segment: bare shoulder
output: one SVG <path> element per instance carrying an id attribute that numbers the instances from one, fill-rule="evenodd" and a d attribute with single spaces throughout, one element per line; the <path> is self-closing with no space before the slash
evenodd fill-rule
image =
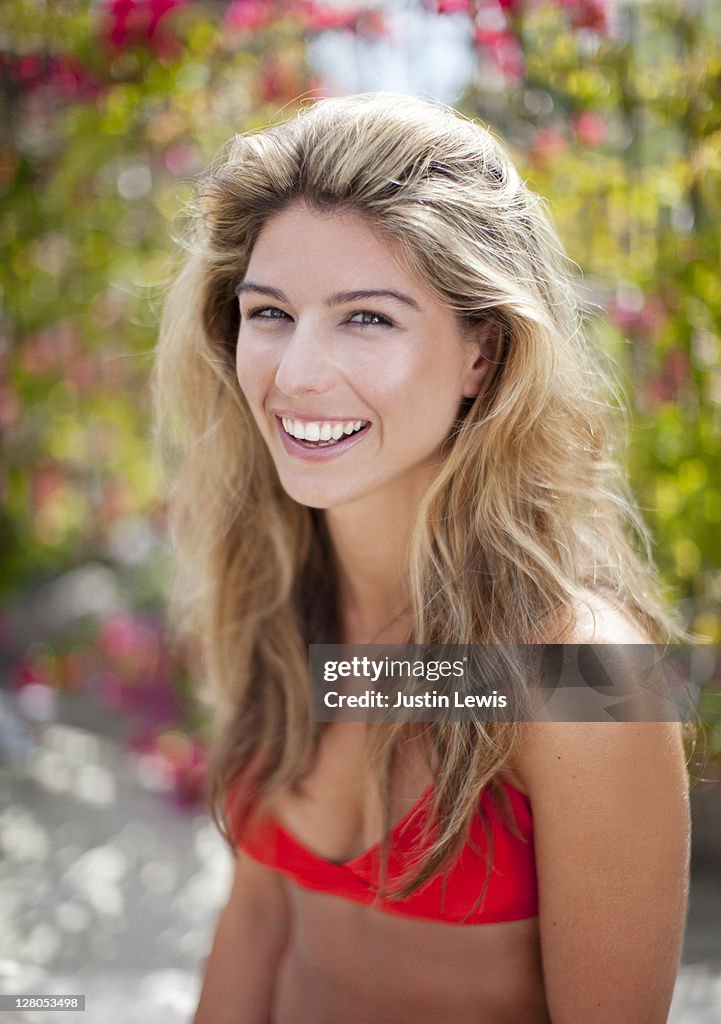
<path id="1" fill-rule="evenodd" d="M 584 590 L 582 599 L 575 608 L 575 624 L 567 642 L 571 643 L 598 644 L 641 644 L 653 642 L 648 634 L 621 603 L 610 596 L 588 590 Z"/>
<path id="2" fill-rule="evenodd" d="M 679 722 L 585 722 L 545 721 L 522 724 L 519 744 L 509 765 L 509 773 L 521 790 L 534 799 L 557 794 L 559 785 L 572 783 L 575 796 L 579 796 L 584 787 L 623 785 L 624 774 L 638 774 L 641 766 L 652 768 L 664 762 L 679 781 L 685 777 L 682 728 Z M 639 645 L 653 642 L 641 624 L 618 602 L 607 596 L 587 591 L 577 609 L 575 625 L 564 642 L 572 644 L 599 644 Z"/>

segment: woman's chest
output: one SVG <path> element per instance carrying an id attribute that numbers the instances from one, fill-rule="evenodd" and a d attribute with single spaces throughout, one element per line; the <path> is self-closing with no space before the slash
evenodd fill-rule
<path id="1" fill-rule="evenodd" d="M 382 801 L 365 748 L 365 725 L 361 723 L 335 723 L 324 732 L 315 763 L 303 780 L 297 792 L 281 794 L 268 803 L 268 809 L 281 826 L 307 848 L 323 859 L 336 863 L 348 862 L 382 841 L 385 831 Z M 389 826 L 400 820 L 417 805 L 433 780 L 430 769 L 424 765 L 419 751 L 410 742 L 405 749 L 403 761 L 396 765 L 390 803 Z"/>

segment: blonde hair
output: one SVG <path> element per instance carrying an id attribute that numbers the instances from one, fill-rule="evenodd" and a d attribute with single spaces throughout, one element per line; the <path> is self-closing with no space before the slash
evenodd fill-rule
<path id="1" fill-rule="evenodd" d="M 601 590 L 626 609 L 654 640 L 662 642 L 677 628 L 657 594 L 645 534 L 614 456 L 605 379 L 584 335 L 574 280 L 541 199 L 524 185 L 504 149 L 486 129 L 443 106 L 404 96 L 369 94 L 314 102 L 286 123 L 235 138 L 200 185 L 186 262 L 167 296 L 154 373 L 159 436 L 174 445 L 170 507 L 178 574 L 171 608 L 176 624 L 202 641 L 205 671 L 203 698 L 212 712 L 214 724 L 209 797 L 216 824 L 227 839 L 226 797 L 240 777 L 261 797 L 297 784 L 310 764 L 323 726 L 309 720 L 307 643 L 338 641 L 336 583 L 322 514 L 297 504 L 282 490 L 275 468 L 236 381 L 234 360 L 239 318 L 235 288 L 245 273 L 254 244 L 268 219 L 298 201 L 317 211 L 346 211 L 362 216 L 404 256 L 409 269 L 467 325 L 488 322 L 499 344 L 482 393 L 462 408 L 440 469 L 417 513 L 408 567 L 414 643 L 525 644 L 568 638 L 580 603 Z M 515 749 L 517 724 L 431 723 L 425 730 L 438 774 L 433 809 L 439 830 L 423 862 L 388 896 L 403 897 L 449 862 L 462 844 L 483 787 L 494 780 Z M 368 728 L 388 830 L 394 765 L 408 726 L 388 724 Z M 508 683 L 521 698 L 528 685 L 521 665 L 509 665 Z"/>

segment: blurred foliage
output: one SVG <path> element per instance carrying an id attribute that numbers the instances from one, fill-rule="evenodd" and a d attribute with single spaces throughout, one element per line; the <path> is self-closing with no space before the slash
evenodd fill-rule
<path id="1" fill-rule="evenodd" d="M 721 13 L 712 1 L 654 0 L 609 4 L 601 0 L 410 0 L 350 4 L 299 0 L 55 0 L 5 0 L 0 38 L 0 188 L 4 250 L 0 283 L 0 427 L 3 433 L 0 597 L 7 599 L 92 558 L 129 570 L 129 607 L 159 608 L 164 577 L 163 506 L 150 456 L 148 379 L 159 298 L 172 269 L 172 235 L 198 175 L 232 133 L 263 126 L 323 88 L 307 57 L 307 41 L 321 32 L 356 38 L 366 56 L 391 30 L 393 16 L 416 9 L 464 23 L 477 72 L 457 106 L 493 124 L 508 139 L 530 184 L 549 199 L 562 239 L 584 272 L 590 323 L 619 364 L 634 422 L 628 469 L 657 544 L 657 555 L 668 589 L 699 636 L 721 643 L 719 543 L 721 528 L 721 290 L 718 225 L 721 220 Z"/>
<path id="2" fill-rule="evenodd" d="M 302 23 L 290 13 L 251 33 L 233 21 L 233 10 L 164 0 L 135 4 L 126 0 L 93 5 L 77 0 L 52 5 L 16 0 L 4 5 L 0 54 L 3 118 L 0 164 L 5 250 L 2 275 L 2 375 L 0 409 L 4 454 L 0 595 L 94 555 L 132 558 L 143 518 L 158 526 L 157 476 L 150 462 L 147 376 L 154 342 L 157 300 L 169 270 L 172 226 L 191 190 L 193 180 L 231 133 L 266 124 L 289 99 L 314 90 L 314 81 L 305 63 Z"/>
<path id="3" fill-rule="evenodd" d="M 721 217 L 721 10 L 711 2 L 688 3 L 659 0 L 608 5 L 599 0 L 568 0 L 553 4 L 501 0 L 506 16 L 488 23 L 488 4 L 459 4 L 489 45 L 479 51 L 478 74 L 464 98 L 465 109 L 495 124 L 512 143 L 529 183 L 549 200 L 564 245 L 583 271 L 589 320 L 618 365 L 632 419 L 628 472 L 656 543 L 656 555 L 671 599 L 680 603 L 688 626 L 707 641 L 721 642 L 721 572 L 719 561 L 721 518 L 721 288 L 718 227 Z"/>

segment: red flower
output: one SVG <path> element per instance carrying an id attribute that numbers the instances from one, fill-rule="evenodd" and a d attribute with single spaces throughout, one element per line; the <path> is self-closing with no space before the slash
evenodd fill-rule
<path id="1" fill-rule="evenodd" d="M 91 96 L 95 95 L 101 87 L 101 82 L 92 75 L 71 56 L 52 57 L 43 53 L 31 53 L 20 56 L 3 52 L 0 56 L 0 74 L 7 80 L 18 86 L 23 93 L 31 93 L 40 89 L 51 89 L 64 98 Z"/>
<path id="2" fill-rule="evenodd" d="M 22 84 L 31 87 L 39 83 L 42 78 L 47 62 L 42 55 L 36 54 L 29 54 L 18 58 L 15 63 L 14 74 L 15 80 Z"/>
<path id="3" fill-rule="evenodd" d="M 10 679 L 11 685 L 14 690 L 19 690 L 28 685 L 41 683 L 46 684 L 48 683 L 46 672 L 31 661 L 23 661 L 13 665 L 10 670 Z"/>
<path id="4" fill-rule="evenodd" d="M 168 51 L 174 45 L 165 32 L 166 26 L 161 24 L 170 12 L 185 4 L 189 0 L 106 0 L 105 7 L 109 21 L 105 33 L 107 41 L 113 48 L 120 49 L 135 45 L 149 45 L 157 51 Z"/>
<path id="5" fill-rule="evenodd" d="M 97 94 L 101 87 L 101 83 L 82 68 L 72 57 L 64 56 L 53 61 L 49 78 L 49 84 L 59 91 L 61 95 L 68 98 L 73 97 L 91 97 Z"/>
<path id="6" fill-rule="evenodd" d="M 605 32 L 608 26 L 607 21 L 606 0 L 561 0 L 561 4 L 568 9 L 571 25 L 575 28 L 586 28 L 600 33 Z"/>

